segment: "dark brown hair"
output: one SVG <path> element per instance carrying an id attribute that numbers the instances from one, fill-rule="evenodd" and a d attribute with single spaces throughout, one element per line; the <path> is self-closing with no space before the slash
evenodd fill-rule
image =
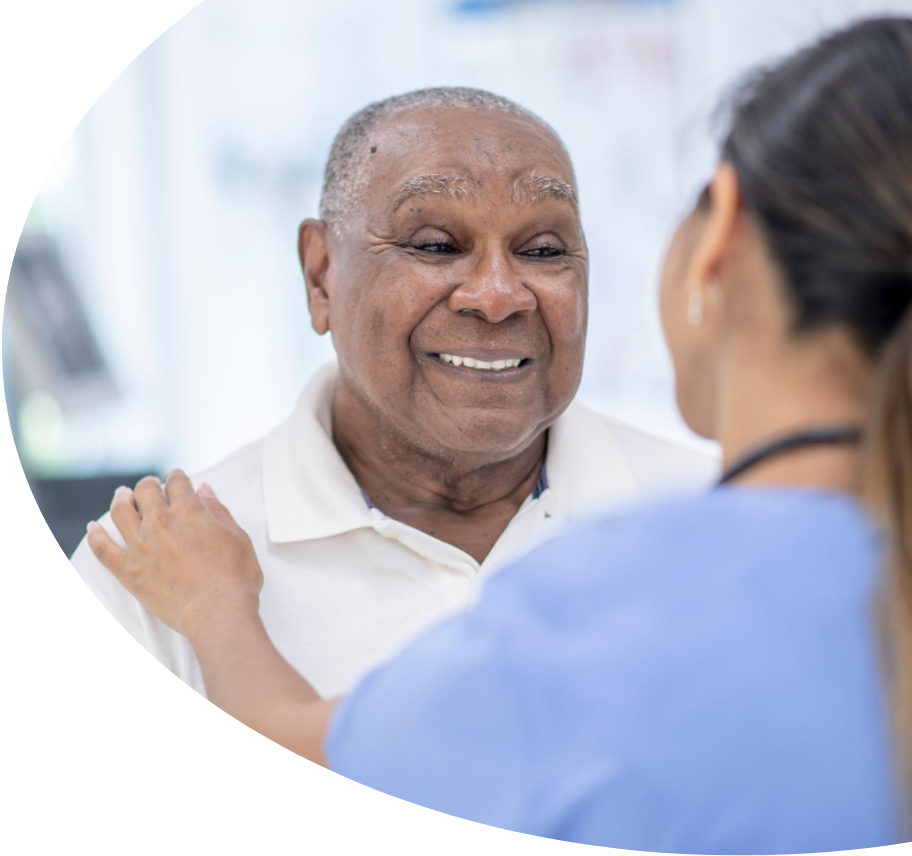
<path id="1" fill-rule="evenodd" d="M 795 336 L 836 324 L 848 329 L 877 370 L 862 476 L 866 501 L 886 531 L 890 554 L 884 588 L 883 623 L 887 672 L 905 786 L 912 780 L 912 319 L 912 18 L 882 18 L 863 21 L 829 36 L 771 68 L 758 72 L 738 92 L 730 105 L 729 132 L 722 146 L 722 158 L 737 171 L 746 209 L 761 228 L 780 273 L 792 314 Z"/>
<path id="2" fill-rule="evenodd" d="M 908 312 L 899 329 L 892 337 L 882 356 L 877 379 L 873 412 L 867 445 L 864 484 L 867 502 L 884 527 L 888 539 L 889 559 L 887 564 L 881 617 L 886 670 L 890 691 L 903 786 L 907 800 L 912 794 L 912 370 L 912 314 Z M 907 832 L 912 833 L 912 817 L 906 816 Z"/>

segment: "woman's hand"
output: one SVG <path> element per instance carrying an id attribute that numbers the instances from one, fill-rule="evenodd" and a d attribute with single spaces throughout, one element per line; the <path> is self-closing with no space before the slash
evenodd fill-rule
<path id="1" fill-rule="evenodd" d="M 326 764 L 322 746 L 334 702 L 322 700 L 309 683 L 287 663 L 271 642 L 257 611 L 263 576 L 250 539 L 205 484 L 197 495 L 185 473 L 177 469 L 165 476 L 165 494 L 157 478 L 143 478 L 134 489 L 118 488 L 111 506 L 111 517 L 125 539 L 126 549 L 119 548 L 99 523 L 89 524 L 88 543 L 99 560 L 154 615 L 189 639 L 199 662 L 210 701 L 270 739 L 319 764 Z"/>
<path id="2" fill-rule="evenodd" d="M 227 611 L 257 611 L 263 575 L 250 539 L 206 484 L 196 493 L 189 479 L 181 470 L 173 470 L 166 476 L 163 493 L 161 483 L 154 477 L 143 478 L 134 489 L 118 488 L 111 506 L 111 516 L 127 545 L 122 550 L 99 523 L 88 524 L 88 542 L 95 555 L 122 584 L 159 619 L 188 638 L 197 625 L 210 621 Z"/>

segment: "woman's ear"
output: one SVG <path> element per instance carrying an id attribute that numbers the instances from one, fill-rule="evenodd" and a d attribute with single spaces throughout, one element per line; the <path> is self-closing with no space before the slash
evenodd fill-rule
<path id="1" fill-rule="evenodd" d="M 324 335 L 330 330 L 329 293 L 327 286 L 327 277 L 330 266 L 332 250 L 329 229 L 323 220 L 307 219 L 300 225 L 298 240 L 298 248 L 300 263 L 304 277 L 312 326 L 318 335 Z"/>
<path id="2" fill-rule="evenodd" d="M 688 281 L 699 284 L 701 288 L 712 282 L 718 282 L 721 267 L 734 234 L 742 206 L 740 184 L 734 166 L 723 161 L 719 166 L 709 186 L 709 206 L 705 214 L 704 226 L 691 258 Z"/>

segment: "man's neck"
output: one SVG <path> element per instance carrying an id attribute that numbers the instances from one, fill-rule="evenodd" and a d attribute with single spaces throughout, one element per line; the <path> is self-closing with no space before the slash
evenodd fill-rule
<path id="1" fill-rule="evenodd" d="M 502 459 L 495 459 L 488 453 L 458 453 L 438 452 L 410 443 L 391 426 L 378 424 L 379 418 L 348 396 L 337 393 L 333 403 L 333 441 L 341 456 L 372 503 L 387 515 L 457 546 L 482 561 L 521 505 L 533 491 L 542 471 L 547 443 L 547 432 L 542 432 L 516 453 Z"/>

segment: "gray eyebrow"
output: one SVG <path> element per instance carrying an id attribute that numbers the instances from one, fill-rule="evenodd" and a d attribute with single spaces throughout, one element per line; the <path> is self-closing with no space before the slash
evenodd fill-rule
<path id="1" fill-rule="evenodd" d="M 469 198 L 474 195 L 475 185 L 472 180 L 460 175 L 430 173 L 413 177 L 404 183 L 396 195 L 396 199 L 393 209 L 393 213 L 409 199 L 424 195 L 435 195 L 457 200 Z M 569 182 L 549 176 L 530 175 L 515 179 L 511 189 L 511 199 L 514 204 L 537 204 L 550 199 L 558 199 L 567 201 L 578 210 L 578 201 L 575 189 Z"/>
<path id="2" fill-rule="evenodd" d="M 574 209 L 578 208 L 578 201 L 575 188 L 570 183 L 563 180 L 547 176 L 530 175 L 519 178 L 514 181 L 511 194 L 513 202 L 517 204 L 536 204 L 551 199 L 558 199 L 570 202 Z"/>
<path id="3" fill-rule="evenodd" d="M 408 199 L 424 195 L 438 195 L 450 199 L 466 199 L 474 193 L 474 183 L 463 176 L 431 173 L 414 177 L 405 182 L 398 192 L 393 209 L 394 213 Z"/>

